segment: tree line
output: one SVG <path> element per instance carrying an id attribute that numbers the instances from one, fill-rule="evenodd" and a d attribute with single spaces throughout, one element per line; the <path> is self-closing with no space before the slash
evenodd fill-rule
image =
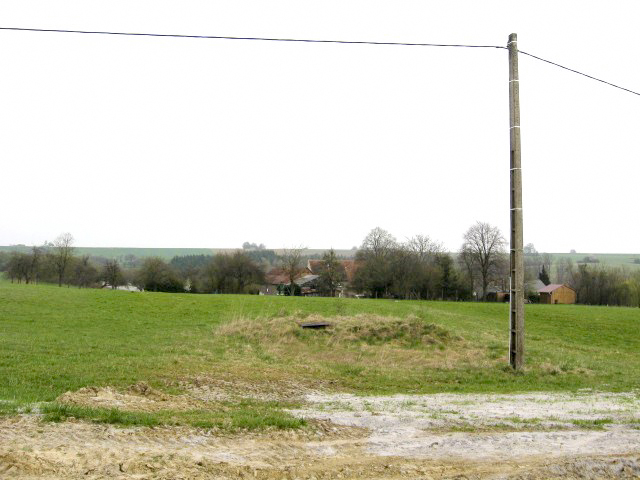
<path id="1" fill-rule="evenodd" d="M 398 241 L 390 232 L 376 227 L 366 236 L 356 254 L 356 261 L 358 265 L 353 282 L 353 288 L 374 298 L 426 299 L 462 300 L 471 298 L 471 291 L 463 273 L 457 269 L 451 255 L 445 252 L 441 244 L 425 235 L 417 235 L 403 242 Z"/>
<path id="2" fill-rule="evenodd" d="M 555 267 L 557 282 L 567 284 L 576 291 L 579 303 L 590 305 L 631 306 L 640 308 L 640 269 L 636 268 L 632 269 L 624 267 L 614 267 L 594 264 L 582 263 L 576 264 L 570 259 L 561 259 Z"/>
<path id="3" fill-rule="evenodd" d="M 134 286 L 147 291 L 204 293 L 258 293 L 268 280 L 268 272 L 277 267 L 284 277 L 279 292 L 285 295 L 298 295 L 304 292 L 296 282 L 302 273 L 309 259 L 316 259 L 318 277 L 315 294 L 333 296 L 347 288 L 351 293 L 374 298 L 464 300 L 488 300 L 492 291 L 509 291 L 509 261 L 505 238 L 497 227 L 477 221 L 463 234 L 463 242 L 457 254 L 447 253 L 441 243 L 423 234 L 400 241 L 382 227 L 371 230 L 355 253 L 355 267 L 349 283 L 343 262 L 332 249 L 321 255 L 307 255 L 303 246 L 284 249 L 278 253 L 259 244 L 245 242 L 242 249 L 226 254 L 176 256 L 168 262 L 158 257 L 112 259 L 75 255 L 73 235 L 65 233 L 54 240 L 21 252 L 0 253 L 0 269 L 10 281 L 20 283 L 52 283 L 82 288 Z M 567 284 L 577 292 L 578 302 L 583 304 L 640 306 L 640 270 L 606 266 L 593 262 L 574 263 L 570 258 L 561 258 L 554 262 L 553 255 L 537 252 L 532 243 L 524 247 L 526 285 L 532 285 L 537 278 L 546 285 L 550 283 Z M 526 296 L 536 302 L 536 291 L 529 291 Z"/>

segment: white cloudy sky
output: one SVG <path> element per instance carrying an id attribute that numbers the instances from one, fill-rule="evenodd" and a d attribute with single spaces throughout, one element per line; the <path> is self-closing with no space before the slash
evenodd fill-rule
<path id="1" fill-rule="evenodd" d="M 346 248 L 357 245 L 371 228 L 379 225 L 401 238 L 422 232 L 456 249 L 466 228 L 479 219 L 508 230 L 508 64 L 505 50 L 277 43 L 245 41 L 175 39 L 0 31 L 0 203 L 0 245 L 41 243 L 69 230 L 80 246 L 232 247 L 251 240 L 274 248 L 289 245 Z M 520 49 L 640 91 L 638 1 L 539 1 L 240 1 L 65 1 L 3 0 L 0 4 L 0 26 L 238 36 L 506 45 L 509 33 L 518 32 Z M 520 55 L 525 239 L 542 251 L 639 252 L 640 98 Z"/>

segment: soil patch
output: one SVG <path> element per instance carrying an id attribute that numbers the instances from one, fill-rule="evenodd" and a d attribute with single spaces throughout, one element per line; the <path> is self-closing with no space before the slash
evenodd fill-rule
<path id="1" fill-rule="evenodd" d="M 640 396 L 635 393 L 603 393 L 557 394 L 536 393 L 505 395 L 440 394 L 430 395 L 398 395 L 387 397 L 360 397 L 349 394 L 314 394 L 307 397 L 309 407 L 294 411 L 294 415 L 327 420 L 340 425 L 362 427 L 371 431 L 366 450 L 375 455 L 420 458 L 457 458 L 462 461 L 499 459 L 510 460 L 539 456 L 551 457 L 573 455 L 630 454 L 640 452 Z"/>
<path id="2" fill-rule="evenodd" d="M 56 401 L 62 404 L 101 408 L 116 408 L 129 411 L 148 412 L 155 412 L 163 410 L 190 410 L 205 407 L 205 402 L 189 395 L 169 395 L 152 388 L 144 382 L 138 382 L 122 392 L 110 387 L 85 387 L 73 392 L 67 392 L 59 396 Z"/>
<path id="3" fill-rule="evenodd" d="M 585 392 L 577 394 L 467 395 L 398 395 L 390 397 L 359 397 L 355 395 L 315 393 L 306 395 L 306 407 L 293 412 L 308 419 L 310 426 L 301 430 L 251 432 L 231 434 L 189 427 L 121 428 L 72 420 L 61 423 L 43 423 L 36 414 L 0 418 L 0 477 L 33 478 L 108 478 L 167 479 L 172 478 L 346 479 L 379 478 L 391 479 L 466 478 L 536 479 L 541 478 L 636 478 L 640 473 L 640 398 L 636 393 L 617 394 Z M 114 396 L 128 405 L 128 396 L 160 403 L 173 402 L 172 398 L 137 384 L 123 393 L 102 389 L 87 389 L 71 399 Z"/>
<path id="4" fill-rule="evenodd" d="M 375 478 L 393 479 L 466 478 L 506 478 L 521 479 L 544 478 L 632 478 L 640 473 L 640 455 L 570 455 L 513 457 L 509 460 L 476 461 L 456 458 L 426 458 L 406 456 L 386 456 L 371 454 L 367 437 L 338 438 L 334 437 L 324 440 L 300 438 L 293 433 L 290 437 L 272 437 L 269 433 L 245 435 L 221 436 L 202 430 L 178 427 L 121 429 L 106 425 L 96 425 L 79 422 L 68 422 L 61 424 L 43 424 L 32 415 L 0 420 L 0 477 L 5 478 L 47 478 L 200 479 L 209 478 L 232 479 L 244 478 L 273 479 L 352 479 Z"/>
<path id="5" fill-rule="evenodd" d="M 203 402 L 212 402 L 242 399 L 253 399 L 263 401 L 304 401 L 305 396 L 323 388 L 313 388 L 298 381 L 292 381 L 284 379 L 271 379 L 266 375 L 258 380 L 251 380 L 229 375 L 222 377 L 214 377 L 202 375 L 178 383 L 179 388 L 187 391 L 190 397 Z M 314 387 L 323 387 L 322 382 L 316 381 Z"/>

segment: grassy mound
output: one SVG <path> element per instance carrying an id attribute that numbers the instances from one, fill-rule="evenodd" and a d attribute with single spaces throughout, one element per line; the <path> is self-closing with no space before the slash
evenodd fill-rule
<path id="1" fill-rule="evenodd" d="M 243 377 L 250 371 L 261 370 L 262 374 L 287 376 L 293 373 L 301 386 L 305 385 L 311 388 L 361 389 L 377 392 L 389 392 L 397 383 L 418 385 L 425 368 L 447 371 L 464 366 L 495 363 L 485 353 L 448 329 L 410 314 L 400 317 L 371 314 L 341 315 L 324 315 L 298 313 L 293 315 L 258 318 L 239 317 L 213 328 L 213 336 L 226 353 L 229 362 L 243 365 L 235 371 Z M 324 329 L 301 328 L 301 323 L 325 322 L 331 325 Z"/>
<path id="2" fill-rule="evenodd" d="M 366 345 L 375 346 L 387 345 L 392 347 L 415 348 L 437 346 L 442 349 L 452 342 L 462 340 L 459 336 L 452 335 L 450 331 L 433 323 L 429 323 L 411 314 L 404 318 L 392 317 L 369 314 L 360 314 L 351 316 L 339 316 L 325 317 L 317 315 L 296 315 L 263 319 L 238 318 L 217 328 L 215 333 L 249 342 L 260 342 L 266 345 L 300 343 L 322 345 L 326 347 L 349 347 Z M 326 328 L 320 329 L 301 328 L 301 324 L 307 322 L 327 322 L 331 324 Z"/>

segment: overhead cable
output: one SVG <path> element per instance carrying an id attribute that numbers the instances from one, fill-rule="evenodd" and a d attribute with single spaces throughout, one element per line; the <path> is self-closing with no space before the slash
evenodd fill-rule
<path id="1" fill-rule="evenodd" d="M 506 49 L 504 46 L 484 45 L 448 44 L 422 43 L 392 42 L 362 41 L 336 40 L 308 39 L 279 38 L 259 37 L 246 37 L 224 36 L 174 34 L 144 33 L 101 31 L 69 30 L 6 27 L 0 27 L 0 30 L 39 32 L 66 33 L 90 34 L 113 35 L 136 36 L 202 39 L 244 40 L 257 41 L 286 42 L 318 43 L 341 44 L 376 45 L 415 46 L 444 47 L 485 48 Z"/>
<path id="2" fill-rule="evenodd" d="M 593 80 L 606 84 L 611 86 L 625 91 L 640 96 L 640 93 L 620 86 L 606 81 L 593 76 L 589 75 L 568 67 L 562 65 L 545 59 L 529 53 L 525 52 L 521 50 L 518 50 L 519 53 L 523 54 L 544 62 L 586 77 Z"/>
<path id="3" fill-rule="evenodd" d="M 107 35 L 153 37 L 199 39 L 236 40 L 253 41 L 286 42 L 309 43 L 337 44 L 368 45 L 407 46 L 436 47 L 482 48 L 496 49 L 508 49 L 504 46 L 490 45 L 452 44 L 427 43 L 393 42 L 342 40 L 310 39 L 279 38 L 263 37 L 247 37 L 200 35 L 145 33 L 102 31 L 76 30 L 7 27 L 0 27 L 0 30 L 11 31 L 60 33 L 92 34 Z M 588 78 L 636 95 L 640 96 L 640 93 L 587 74 L 526 52 L 519 50 L 522 54 Z"/>

